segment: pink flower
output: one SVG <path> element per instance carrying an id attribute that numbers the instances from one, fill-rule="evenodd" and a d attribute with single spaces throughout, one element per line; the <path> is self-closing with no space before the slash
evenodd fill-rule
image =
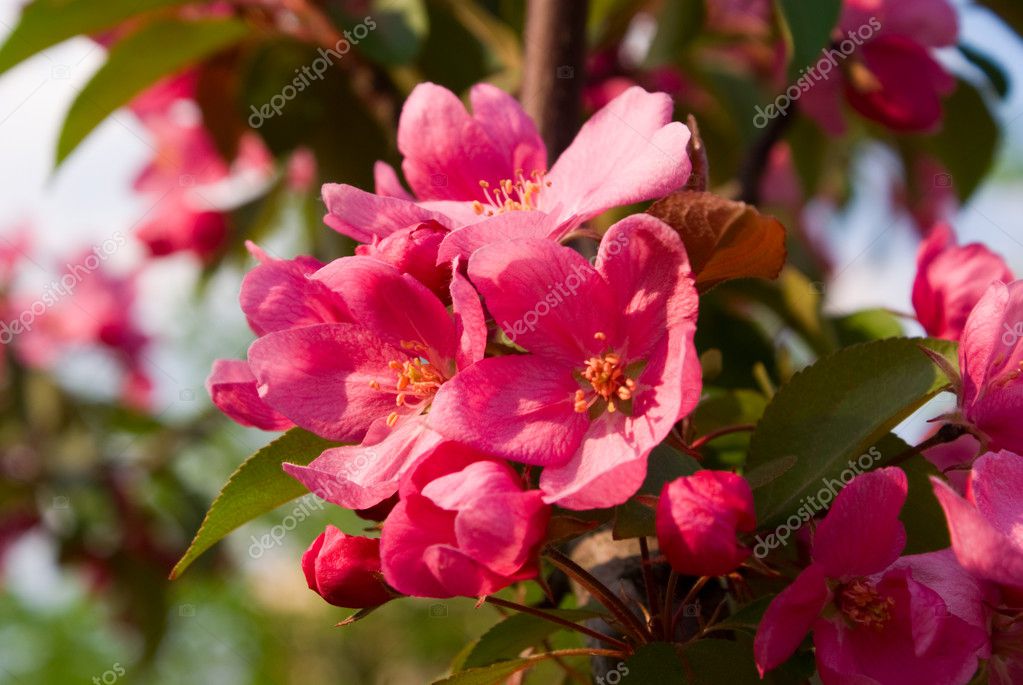
<path id="1" fill-rule="evenodd" d="M 988 449 L 1008 449 L 1023 453 L 1023 424 L 1018 417 L 1023 403 L 1023 281 L 1015 281 L 1008 284 L 992 283 L 971 313 L 961 336 L 959 351 L 959 362 L 962 375 L 962 392 L 960 400 L 960 410 L 966 421 L 988 438 Z"/>
<path id="2" fill-rule="evenodd" d="M 990 682 L 999 685 L 1011 685 L 1023 678 L 1023 627 L 1016 618 L 1023 595 L 1023 458 L 1011 452 L 988 453 L 976 461 L 969 478 L 965 500 L 940 479 L 932 478 L 934 492 L 945 512 L 952 540 L 952 547 L 960 564 L 975 577 L 997 585 L 1003 598 L 990 604 L 1003 607 L 994 613 L 992 624 L 992 655 L 988 665 Z"/>
<path id="3" fill-rule="evenodd" d="M 360 245 L 356 248 L 356 254 L 370 256 L 395 266 L 399 271 L 410 275 L 443 298 L 450 282 L 450 265 L 444 264 L 438 265 L 438 256 L 441 243 L 449 231 L 435 221 L 425 221 L 397 231 L 382 239 L 374 238 L 372 243 Z"/>
<path id="4" fill-rule="evenodd" d="M 935 493 L 945 512 L 952 539 L 952 547 L 961 565 L 976 576 L 1023 592 L 1023 457 L 1008 451 L 986 453 L 976 461 L 969 477 L 966 500 L 941 480 L 932 478 Z"/>
<path id="5" fill-rule="evenodd" d="M 137 409 L 148 409 L 151 384 L 144 366 L 145 351 L 150 339 L 141 329 L 135 317 L 136 285 L 135 275 L 115 275 L 106 270 L 99 256 L 90 252 L 69 263 L 60 281 L 63 289 L 54 303 L 40 312 L 39 307 L 45 301 L 26 294 L 18 298 L 11 310 L 33 314 L 28 320 L 21 319 L 16 345 L 18 356 L 26 365 L 47 369 L 57 363 L 62 355 L 75 348 L 98 347 L 111 352 L 122 368 L 121 396 L 124 402 Z"/>
<path id="6" fill-rule="evenodd" d="M 302 566 L 309 587 L 332 605 L 349 608 L 366 608 L 378 606 L 392 599 L 395 595 L 383 580 L 380 555 L 380 540 L 348 535 L 329 524 L 310 546 L 302 557 Z"/>
<path id="7" fill-rule="evenodd" d="M 537 570 L 537 549 L 545 535 L 549 513 L 538 490 L 523 490 L 521 478 L 505 463 L 484 457 L 458 444 L 447 442 L 437 447 L 417 465 L 401 488 L 401 500 L 384 522 L 381 546 L 384 576 L 391 585 L 407 595 L 443 598 L 457 596 L 477 597 L 491 594 L 516 581 L 535 577 Z"/>
<path id="8" fill-rule="evenodd" d="M 920 247 L 917 258 L 917 273 L 913 289 L 913 303 L 918 319 L 929 335 L 955 340 L 960 337 L 968 316 L 993 281 L 1009 282 L 1013 279 L 1013 274 L 1002 258 L 979 243 L 957 246 L 952 228 L 943 222 L 935 226 Z"/>
<path id="9" fill-rule="evenodd" d="M 755 659 L 761 674 L 782 664 L 797 650 L 807 632 L 813 631 L 817 668 L 824 683 L 894 683 L 966 684 L 989 647 L 983 623 L 982 591 L 946 552 L 898 559 L 907 537 L 898 516 L 907 495 L 907 478 L 899 468 L 885 468 L 856 477 L 836 498 L 832 508 L 816 529 L 811 548 L 812 563 L 769 605 L 754 640 Z"/>
<path id="10" fill-rule="evenodd" d="M 826 70 L 818 66 L 819 80 L 811 80 L 812 86 L 802 96 L 800 106 L 828 132 L 836 136 L 845 132 L 845 124 L 841 104 L 843 94 L 851 106 L 862 115 L 896 131 L 911 132 L 931 130 L 940 123 L 942 114 L 941 99 L 954 88 L 955 80 L 932 56 L 931 49 L 955 44 L 958 31 L 956 11 L 947 0 L 846 0 L 834 39 L 833 60 L 842 62 Z"/>
<path id="11" fill-rule="evenodd" d="M 544 239 L 496 243 L 474 252 L 467 270 L 500 328 L 529 354 L 488 358 L 460 372 L 436 399 L 428 420 L 437 431 L 486 453 L 545 468 L 539 482 L 545 501 L 573 509 L 603 508 L 624 502 L 636 491 L 645 477 L 647 455 L 694 406 L 700 395 L 701 373 L 693 342 L 698 301 L 685 250 L 675 231 L 649 215 L 634 215 L 614 225 L 603 238 L 595 268 L 575 251 Z"/>
<path id="12" fill-rule="evenodd" d="M 672 101 L 666 94 L 650 94 L 637 87 L 629 88 L 585 124 L 577 136 L 548 172 L 547 152 L 534 124 L 512 97 L 492 85 L 478 84 L 470 90 L 471 115 L 453 93 L 432 83 L 418 85 L 405 103 L 399 124 L 398 145 L 404 157 L 402 169 L 414 195 L 404 190 L 393 169 L 381 163 L 376 167 L 376 195 L 346 185 L 326 184 L 322 193 L 328 209 L 326 224 L 358 241 L 368 243 L 425 221 L 433 221 L 456 233 L 470 225 L 500 221 L 501 214 L 535 210 L 551 216 L 545 234 L 555 239 L 607 209 L 666 195 L 684 185 L 692 168 L 685 150 L 690 136 L 687 126 L 672 120 Z M 534 221 L 508 224 L 501 237 L 536 236 Z"/>
<path id="13" fill-rule="evenodd" d="M 248 273 L 242 283 L 240 302 L 250 327 L 259 336 L 277 331 L 322 323 L 349 322 L 351 318 L 343 298 L 321 282 L 308 278 L 324 265 L 312 257 L 300 257 L 290 260 L 273 259 L 251 242 L 247 247 L 260 264 Z M 216 360 L 205 385 L 215 405 L 238 423 L 272 431 L 285 430 L 293 426 L 293 422 L 271 407 L 259 396 L 256 379 L 246 360 Z"/>
<path id="14" fill-rule="evenodd" d="M 750 550 L 736 541 L 736 532 L 753 532 L 756 523 L 752 491 L 743 476 L 723 471 L 702 470 L 691 476 L 679 478 L 665 485 L 661 493 L 657 510 L 656 523 L 657 535 L 660 547 L 674 570 L 684 575 L 703 576 L 718 576 L 734 571 L 750 554 Z"/>
<path id="15" fill-rule="evenodd" d="M 135 232 L 135 236 L 144 243 L 152 256 L 159 257 L 186 251 L 191 251 L 205 261 L 211 258 L 222 248 L 228 233 L 225 215 L 218 211 L 197 209 L 187 192 L 171 192 L 159 204 Z"/>
<path id="16" fill-rule="evenodd" d="M 456 274 L 451 283 L 452 312 L 422 284 L 388 264 L 369 257 L 357 256 L 336 260 L 302 280 L 334 297 L 346 313 L 333 321 L 313 322 L 321 313 L 313 312 L 307 325 L 282 327 L 264 333 L 249 349 L 248 362 L 257 384 L 259 398 L 276 412 L 304 428 L 329 439 L 362 443 L 328 450 L 307 466 L 285 464 L 287 471 L 323 498 L 350 509 L 367 509 L 388 498 L 397 490 L 400 478 L 416 458 L 439 441 L 439 436 L 427 428 L 422 415 L 446 393 L 451 377 L 483 356 L 486 339 L 486 326 L 478 297 L 462 276 Z M 263 290 L 291 299 L 296 275 L 279 272 L 269 274 Z M 288 281 L 287 285 L 274 289 L 274 278 Z"/>

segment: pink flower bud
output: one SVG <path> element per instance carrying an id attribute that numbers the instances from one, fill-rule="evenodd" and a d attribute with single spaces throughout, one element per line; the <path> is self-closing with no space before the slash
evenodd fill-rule
<path id="1" fill-rule="evenodd" d="M 717 576 L 731 572 L 749 556 L 750 550 L 736 541 L 736 532 L 751 532 L 755 527 L 755 517 L 752 493 L 748 483 L 740 476 L 729 472 L 705 470 L 690 476 L 680 478 L 665 485 L 660 496 L 656 517 L 656 530 L 661 549 L 674 570 L 685 575 L 704 576 Z"/>
<path id="2" fill-rule="evenodd" d="M 386 602 L 394 596 L 382 579 L 380 556 L 380 543 L 378 539 L 347 535 L 333 526 L 327 526 L 326 530 L 313 542 L 303 556 L 302 563 L 308 586 L 332 605 L 350 608 L 365 608 L 377 606 Z"/>

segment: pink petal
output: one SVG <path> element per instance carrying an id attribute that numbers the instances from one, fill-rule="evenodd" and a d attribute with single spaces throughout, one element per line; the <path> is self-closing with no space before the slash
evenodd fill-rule
<path id="1" fill-rule="evenodd" d="M 488 335 L 485 316 L 479 296 L 474 288 L 460 271 L 460 259 L 456 258 L 452 266 L 452 277 L 450 287 L 452 306 L 452 313 L 458 338 L 458 351 L 456 357 L 457 368 L 461 370 L 484 358 Z"/>
<path id="2" fill-rule="evenodd" d="M 588 416 L 575 411 L 573 397 L 578 385 L 570 368 L 531 356 L 513 355 L 485 359 L 461 371 L 441 387 L 434 399 L 428 418 L 431 427 L 449 438 L 490 454 L 525 463 L 543 465 L 565 463 L 575 452 L 589 424 Z"/>
<path id="3" fill-rule="evenodd" d="M 560 216 L 573 216 L 580 223 L 612 207 L 621 206 L 667 195 L 685 184 L 691 171 L 691 164 L 686 151 L 691 132 L 684 124 L 672 121 L 673 105 L 670 97 L 662 93 L 649 93 L 638 87 L 631 87 L 588 120 L 575 139 L 555 163 L 547 177 L 552 185 L 540 194 L 540 209 L 549 210 L 560 205 Z"/>
<path id="4" fill-rule="evenodd" d="M 451 275 L 450 268 L 445 264 L 439 265 L 437 257 L 440 245 L 449 230 L 435 222 L 423 222 L 395 232 L 370 244 L 356 246 L 355 254 L 361 256 L 367 256 L 392 265 L 399 271 L 410 275 L 440 297 L 445 295 Z"/>
<path id="5" fill-rule="evenodd" d="M 323 323 L 343 322 L 352 320 L 343 299 L 321 283 L 313 280 L 309 277 L 324 265 L 312 257 L 301 257 L 290 260 L 269 259 L 260 249 L 259 254 L 267 259 L 247 274 L 241 286 L 240 302 L 250 327 L 258 335 L 294 327 Z"/>
<path id="6" fill-rule="evenodd" d="M 258 395 L 256 378 L 252 373 L 246 361 L 219 359 L 214 361 L 211 372 L 206 382 L 206 388 L 214 404 L 227 415 L 240 424 L 255 427 L 269 431 L 282 431 L 290 428 L 295 424 L 266 404 Z"/>
<path id="7" fill-rule="evenodd" d="M 534 123 L 514 97 L 497 87 L 484 83 L 473 85 L 470 91 L 470 101 L 474 117 L 485 129 L 489 137 L 496 147 L 510 155 L 513 170 L 521 169 L 526 177 L 534 170 L 546 171 L 547 167 L 547 153 L 545 145 Z"/>
<path id="8" fill-rule="evenodd" d="M 754 654 L 756 663 L 761 676 L 785 662 L 796 650 L 812 627 L 829 599 L 829 592 L 823 570 L 816 564 L 812 564 L 797 576 L 795 580 L 770 603 L 760 623 L 754 642 Z"/>
<path id="9" fill-rule="evenodd" d="M 905 473 L 897 467 L 888 467 L 857 476 L 838 494 L 829 512 L 817 527 L 812 546 L 812 556 L 830 578 L 871 575 L 890 566 L 900 554 L 906 543 L 905 529 L 898 517 L 907 495 L 908 487 Z"/>
<path id="10" fill-rule="evenodd" d="M 399 230 L 428 221 L 435 221 L 447 226 L 446 216 L 422 207 L 411 201 L 398 198 L 375 195 L 345 184 L 325 184 L 321 190 L 328 212 L 323 221 L 331 228 L 360 242 L 367 243 L 372 242 L 374 237 L 383 238 Z"/>
<path id="11" fill-rule="evenodd" d="M 396 391 L 375 390 L 370 383 L 386 388 L 394 386 L 394 372 L 388 368 L 388 361 L 408 359 L 407 353 L 389 346 L 368 332 L 352 324 L 321 324 L 271 333 L 255 341 L 249 349 L 249 364 L 259 384 L 259 394 L 268 404 L 300 426 L 328 439 L 342 440 L 361 440 L 375 420 L 388 415 L 396 409 Z"/>
<path id="12" fill-rule="evenodd" d="M 476 217 L 477 222 L 455 229 L 446 235 L 438 253 L 438 260 L 444 263 L 459 256 L 466 260 L 478 249 L 492 243 L 514 240 L 559 238 L 556 217 L 542 212 L 532 211 L 511 211 L 484 218 Z"/>
<path id="13" fill-rule="evenodd" d="M 391 197 L 409 201 L 414 201 L 415 198 L 403 187 L 394 168 L 390 165 L 381 161 L 377 161 L 374 166 L 374 176 L 375 194 L 380 196 Z"/>
<path id="14" fill-rule="evenodd" d="M 456 535 L 460 549 L 472 558 L 484 563 L 490 571 L 503 576 L 512 576 L 529 563 L 538 545 L 545 535 L 549 514 L 538 490 L 500 494 L 496 493 L 478 497 L 472 506 L 461 511 L 456 520 Z"/>
<path id="15" fill-rule="evenodd" d="M 642 418 L 634 421 L 620 413 L 610 414 L 605 412 L 591 423 L 577 451 L 568 462 L 560 466 L 549 466 L 542 471 L 539 487 L 544 494 L 544 501 L 567 509 L 580 510 L 604 508 L 623 503 L 638 491 L 646 476 L 648 454 L 657 443 L 651 440 L 648 427 Z"/>
<path id="16" fill-rule="evenodd" d="M 400 479 L 415 462 L 441 442 L 442 437 L 427 428 L 421 419 L 413 418 L 389 428 L 383 419 L 377 419 L 361 444 L 327 449 L 307 466 L 284 463 L 283 469 L 320 498 L 348 509 L 367 509 L 387 499 L 398 491 Z"/>
<path id="17" fill-rule="evenodd" d="M 354 256 L 335 260 L 316 273 L 313 278 L 339 294 L 345 299 L 354 320 L 388 344 L 401 349 L 411 349 L 407 343 L 414 343 L 420 346 L 416 351 L 429 359 L 431 363 L 440 364 L 454 359 L 457 344 L 455 327 L 451 317 L 442 303 L 429 289 L 408 274 L 403 274 L 391 265 L 369 257 Z"/>
<path id="18" fill-rule="evenodd" d="M 493 186 L 503 179 L 513 179 L 517 169 L 522 169 L 527 176 L 534 169 L 517 166 L 523 162 L 534 163 L 543 159 L 534 149 L 540 143 L 535 130 L 527 131 L 521 108 L 510 96 L 501 97 L 488 87 L 474 89 L 473 97 L 483 106 L 483 111 L 471 117 L 459 99 L 447 89 L 431 83 L 421 83 L 413 90 L 402 109 L 398 130 L 398 148 L 405 158 L 401 166 L 405 177 L 417 197 L 422 200 L 485 200 L 479 181 L 487 181 Z M 492 121 L 484 121 L 483 115 L 496 119 Z"/>
<path id="19" fill-rule="evenodd" d="M 1010 538 L 1018 549 L 1023 550 L 1023 457 L 1007 451 L 987 453 L 975 462 L 970 481 L 969 497 L 981 515 L 998 530 Z"/>
<path id="20" fill-rule="evenodd" d="M 480 292 L 497 324 L 512 341 L 535 354 L 550 356 L 580 367 L 591 355 L 599 354 L 606 345 L 616 346 L 620 341 L 620 314 L 615 305 L 614 295 L 604 280 L 578 252 L 546 240 L 524 240 L 492 244 L 475 252 L 469 262 L 469 276 Z M 606 343 L 594 337 L 599 332 L 605 333 Z"/>
<path id="21" fill-rule="evenodd" d="M 629 345 L 625 352 L 631 357 L 644 357 L 660 341 L 666 330 L 684 326 L 690 333 L 695 330 L 699 301 L 685 249 L 676 232 L 658 219 L 646 214 L 636 214 L 613 225 L 603 237 L 596 263 L 598 271 L 604 276 L 618 300 L 617 309 L 625 314 Z"/>
<path id="22" fill-rule="evenodd" d="M 937 479 L 931 479 L 935 494 L 945 512 L 952 541 L 952 547 L 960 564 L 970 572 L 982 578 L 1012 587 L 1023 587 L 1023 550 L 1012 539 L 989 522 L 976 508 L 953 491 L 949 486 Z"/>

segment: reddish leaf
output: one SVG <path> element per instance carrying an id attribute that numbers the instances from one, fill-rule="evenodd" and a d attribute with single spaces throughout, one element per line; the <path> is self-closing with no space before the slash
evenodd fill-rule
<path id="1" fill-rule="evenodd" d="M 691 261 L 699 290 L 703 292 L 726 280 L 749 277 L 772 279 L 778 276 L 786 260 L 785 229 L 777 219 L 760 213 L 753 207 L 744 203 L 729 200 L 707 192 L 680 191 L 654 203 L 647 212 L 673 227 L 681 236 Z"/>

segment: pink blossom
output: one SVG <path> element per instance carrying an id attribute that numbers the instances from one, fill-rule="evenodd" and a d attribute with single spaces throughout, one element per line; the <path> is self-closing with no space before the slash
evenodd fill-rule
<path id="1" fill-rule="evenodd" d="M 162 199 L 135 231 L 135 236 L 145 245 L 152 256 L 159 257 L 190 250 L 205 261 L 211 258 L 222 248 L 228 233 L 227 220 L 222 212 L 196 209 L 187 192 L 172 192 Z"/>
<path id="2" fill-rule="evenodd" d="M 945 512 L 952 538 L 952 548 L 963 567 L 979 577 L 1023 592 L 1023 457 L 1008 451 L 986 453 L 976 461 L 970 476 L 965 500 L 943 481 L 932 479 L 935 493 Z"/>
<path id="3" fill-rule="evenodd" d="M 756 522 L 752 491 L 743 476 L 723 471 L 702 470 L 691 476 L 679 478 L 665 485 L 661 493 L 657 510 L 656 523 L 658 542 L 673 569 L 681 574 L 696 576 L 715 576 L 727 574 L 737 568 L 750 554 L 750 550 L 736 541 L 736 532 L 753 532 Z"/>
<path id="4" fill-rule="evenodd" d="M 521 478 L 505 463 L 482 456 L 461 445 L 445 442 L 428 454 L 414 469 L 401 488 L 401 500 L 384 522 L 381 546 L 384 576 L 392 586 L 408 595 L 443 598 L 457 596 L 477 597 L 493 593 L 516 581 L 535 577 L 537 570 L 537 549 L 545 535 L 549 514 L 539 491 L 523 489 Z"/>
<path id="5" fill-rule="evenodd" d="M 381 605 L 396 596 L 383 580 L 380 555 L 380 540 L 370 538 L 347 535 L 329 524 L 310 546 L 302 557 L 302 566 L 309 587 L 332 605 L 350 608 L 367 608 Z"/>
<path id="6" fill-rule="evenodd" d="M 1023 453 L 1023 423 L 1018 419 L 1023 402 L 1023 280 L 1007 284 L 996 282 L 991 284 L 967 319 L 961 338 L 959 350 L 959 362 L 962 375 L 962 392 L 960 400 L 960 410 L 965 420 L 986 437 L 988 449 L 1008 449 Z"/>
<path id="7" fill-rule="evenodd" d="M 934 491 L 945 512 L 952 540 L 952 547 L 960 564 L 977 578 L 997 586 L 1003 597 L 990 603 L 1003 608 L 994 613 L 992 624 L 992 654 L 988 666 L 990 682 L 999 685 L 1018 683 L 1023 675 L 1023 628 L 1016 617 L 1023 595 L 1023 458 L 1013 452 L 987 453 L 976 461 L 969 477 L 965 499 L 938 478 L 932 478 Z"/>
<path id="8" fill-rule="evenodd" d="M 20 359 L 27 365 L 46 369 L 52 367 L 67 350 L 83 347 L 99 347 L 113 353 L 123 369 L 122 396 L 126 404 L 141 409 L 148 408 L 151 385 L 144 363 L 144 353 L 150 339 L 141 329 L 135 317 L 136 286 L 135 275 L 114 275 L 105 268 L 95 254 L 87 253 L 69 264 L 60 281 L 65 290 L 59 293 L 54 303 L 40 312 L 39 305 L 45 301 L 27 293 L 16 298 L 12 310 L 34 314 L 16 341 L 16 350 Z"/>
<path id="9" fill-rule="evenodd" d="M 941 223 L 933 227 L 930 234 L 921 244 L 917 258 L 917 273 L 913 288 L 913 303 L 918 319 L 929 335 L 956 340 L 961 335 L 968 316 L 993 281 L 1010 282 L 1014 275 L 1001 257 L 979 243 L 956 246 L 954 233 L 949 225 Z"/>
<path id="10" fill-rule="evenodd" d="M 248 362 L 262 402 L 297 425 L 329 439 L 362 443 L 328 450 L 307 466 L 285 464 L 285 469 L 322 498 L 351 509 L 367 509 L 390 497 L 398 488 L 400 478 L 417 457 L 440 441 L 440 437 L 427 427 L 422 415 L 446 393 L 451 378 L 483 356 L 487 329 L 478 296 L 462 276 L 456 274 L 449 289 L 454 312 L 449 313 L 440 299 L 419 282 L 388 264 L 369 257 L 357 256 L 336 260 L 307 277 L 281 268 L 265 273 L 248 308 L 262 307 L 274 298 L 304 303 L 303 289 L 320 291 L 311 301 L 316 305 L 302 325 L 287 325 L 268 330 L 261 319 L 252 326 L 263 335 L 249 349 Z M 278 308 L 272 305 L 261 311 L 273 320 Z"/>
<path id="11" fill-rule="evenodd" d="M 907 495 L 907 478 L 899 468 L 885 468 L 856 477 L 836 498 L 832 508 L 817 527 L 811 546 L 812 563 L 771 603 L 760 624 L 754 644 L 755 659 L 761 674 L 778 667 L 796 651 L 807 632 L 813 631 L 817 668 L 824 683 L 964 684 L 972 677 L 980 657 L 987 655 L 989 647 L 982 606 L 983 591 L 947 552 L 897 559 L 906 542 L 905 529 L 897 517 Z"/>
<path id="12" fill-rule="evenodd" d="M 374 237 L 372 243 L 360 245 L 356 248 L 356 254 L 370 256 L 393 265 L 401 272 L 412 276 L 439 296 L 444 297 L 450 281 L 450 265 L 446 263 L 438 264 L 438 257 L 441 243 L 449 231 L 435 221 L 426 221 L 399 230 L 382 239 Z"/>
<path id="13" fill-rule="evenodd" d="M 671 121 L 673 106 L 668 95 L 647 93 L 638 87 L 628 88 L 584 125 L 576 138 L 548 171 L 547 151 L 531 119 L 511 96 L 492 86 L 480 84 L 470 89 L 471 115 L 453 93 L 433 83 L 418 84 L 405 103 L 399 124 L 398 146 L 405 159 L 401 166 L 412 193 L 405 191 L 392 168 L 378 163 L 376 195 L 347 185 L 325 184 L 322 195 L 329 211 L 324 221 L 334 229 L 366 244 L 418 223 L 434 221 L 455 233 L 472 224 L 500 221 L 502 214 L 534 210 L 550 216 L 549 237 L 559 238 L 591 217 L 611 208 L 663 196 L 684 185 L 692 168 L 686 152 L 690 133 L 684 124 Z M 507 224 L 502 237 L 534 236 L 529 222 Z"/>
<path id="14" fill-rule="evenodd" d="M 955 80 L 933 57 L 931 49 L 955 44 L 958 32 L 956 10 L 947 0 L 845 0 L 841 17 L 833 39 L 842 52 L 851 51 L 851 56 L 834 58 L 844 60 L 820 80 L 811 79 L 812 86 L 802 96 L 799 105 L 829 133 L 840 136 L 846 129 L 841 107 L 843 94 L 851 106 L 862 115 L 896 131 L 911 132 L 931 130 L 939 124 L 942 116 L 941 99 L 954 88 Z"/>
<path id="15" fill-rule="evenodd" d="M 649 215 L 634 215 L 614 225 L 603 238 L 595 268 L 574 250 L 540 239 L 495 243 L 474 252 L 467 270 L 500 328 L 529 354 L 489 358 L 461 371 L 435 400 L 429 419 L 435 430 L 486 453 L 545 468 L 539 482 L 547 502 L 574 509 L 602 508 L 625 502 L 638 488 L 645 476 L 647 455 L 694 406 L 700 395 L 701 373 L 693 344 L 698 301 L 685 250 L 675 231 Z"/>
<path id="16" fill-rule="evenodd" d="M 312 257 L 300 257 L 290 260 L 273 259 L 252 243 L 248 243 L 249 250 L 260 264 L 248 273 L 243 281 L 240 296 L 241 307 L 253 332 L 260 336 L 277 331 L 322 323 L 352 321 L 347 306 L 341 296 L 310 277 L 324 265 Z M 246 360 L 217 360 L 206 383 L 207 389 L 215 405 L 240 424 L 268 430 L 285 430 L 293 426 L 293 422 L 271 407 L 259 397 L 256 380 Z"/>

